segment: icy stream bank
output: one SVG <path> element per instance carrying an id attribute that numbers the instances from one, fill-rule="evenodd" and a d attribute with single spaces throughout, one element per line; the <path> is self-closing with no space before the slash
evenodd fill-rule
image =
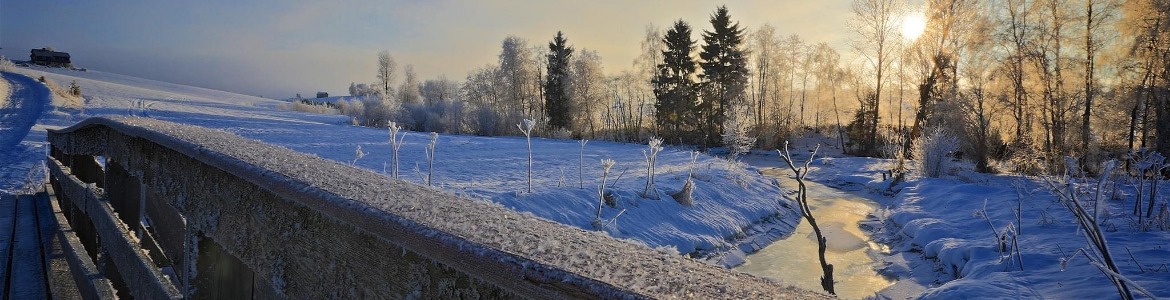
<path id="1" fill-rule="evenodd" d="M 807 182 L 811 207 L 828 239 L 827 261 L 835 266 L 836 290 L 840 298 L 855 299 L 870 296 L 883 289 L 892 285 L 893 281 L 877 273 L 876 269 L 881 263 L 881 256 L 888 251 L 885 246 L 871 240 L 857 224 L 866 220 L 867 214 L 877 208 L 877 204 L 867 199 L 813 182 Z M 812 290 L 820 290 L 819 278 L 822 273 L 818 260 L 815 238 L 807 222 L 801 222 L 794 233 L 788 238 L 777 241 L 755 253 L 746 257 L 746 262 L 734 270 L 780 280 L 786 283 Z M 761 174 L 777 178 L 784 187 L 795 190 L 795 181 L 789 178 L 784 169 L 769 168 L 761 170 Z"/>

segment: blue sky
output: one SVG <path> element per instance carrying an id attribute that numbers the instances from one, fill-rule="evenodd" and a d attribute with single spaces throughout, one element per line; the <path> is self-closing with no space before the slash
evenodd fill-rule
<path id="1" fill-rule="evenodd" d="M 534 45 L 546 43 L 558 30 L 564 31 L 572 46 L 597 51 L 604 60 L 606 71 L 612 73 L 628 69 L 637 54 L 645 26 L 652 23 L 663 28 L 680 17 L 699 31 L 708 28 L 707 17 L 719 4 L 727 4 L 733 18 L 750 29 L 769 22 L 782 34 L 798 33 L 808 42 L 830 42 L 843 52 L 849 52 L 845 21 L 850 17 L 849 0 L 818 1 L 794 0 L 708 2 L 704 1 L 304 1 L 87 1 L 65 0 L 0 0 L 0 54 L 16 59 L 27 59 L 29 49 L 48 46 L 71 53 L 77 66 L 104 71 L 268 97 L 281 98 L 321 91 L 343 95 L 350 82 L 374 82 L 376 52 L 389 50 L 401 66 L 412 63 L 423 80 L 443 75 L 461 81 L 468 71 L 496 61 L 501 41 L 510 34 L 526 38 Z"/>

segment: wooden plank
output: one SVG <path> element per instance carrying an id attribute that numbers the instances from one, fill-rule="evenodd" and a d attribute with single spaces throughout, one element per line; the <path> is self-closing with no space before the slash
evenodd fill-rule
<path id="1" fill-rule="evenodd" d="M 7 299 L 7 290 L 10 272 L 12 238 L 14 234 L 15 226 L 15 218 L 16 200 L 15 196 L 5 194 L 0 196 L 0 298 Z"/>
<path id="2" fill-rule="evenodd" d="M 11 276 L 9 280 L 8 294 L 10 299 L 44 299 L 48 297 L 41 246 L 34 199 L 33 195 L 19 195 L 16 202 L 16 223 L 12 246 L 11 267 Z"/>

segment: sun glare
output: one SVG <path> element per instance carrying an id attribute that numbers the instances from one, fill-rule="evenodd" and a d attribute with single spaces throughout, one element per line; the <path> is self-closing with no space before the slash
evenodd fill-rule
<path id="1" fill-rule="evenodd" d="M 926 20 L 920 13 L 911 13 L 904 16 L 903 19 L 901 31 L 903 36 L 907 39 L 911 39 L 912 40 L 918 38 L 924 31 L 926 27 Z"/>

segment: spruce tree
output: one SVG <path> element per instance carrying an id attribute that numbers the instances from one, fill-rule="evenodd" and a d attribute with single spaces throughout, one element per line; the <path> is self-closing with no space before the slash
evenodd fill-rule
<path id="1" fill-rule="evenodd" d="M 663 41 L 666 47 L 663 53 L 663 62 L 656 67 L 656 73 L 652 80 L 656 101 L 656 121 L 661 131 L 660 135 L 666 137 L 668 141 L 675 140 L 681 136 L 687 125 L 693 122 L 691 118 L 696 100 L 696 85 L 692 78 L 696 70 L 696 63 L 691 53 L 697 43 L 691 39 L 692 28 L 684 21 L 678 20 L 666 33 Z"/>
<path id="2" fill-rule="evenodd" d="M 744 30 L 740 28 L 738 22 L 732 23 L 726 6 L 720 6 L 710 18 L 710 22 L 713 27 L 713 31 L 704 31 L 703 36 L 704 43 L 700 55 L 703 72 L 701 76 L 703 88 L 703 100 L 699 107 L 702 117 L 701 121 L 709 144 L 718 143 L 720 135 L 729 108 L 737 101 L 741 101 L 748 78 L 748 70 L 746 66 L 746 56 L 741 47 L 744 36 Z"/>
<path id="3" fill-rule="evenodd" d="M 573 49 L 567 45 L 567 40 L 559 30 L 557 34 L 549 44 L 549 50 L 546 77 L 544 87 L 546 98 L 545 110 L 549 118 L 549 126 L 553 128 L 566 129 L 570 122 L 570 112 L 568 84 L 570 79 L 569 72 L 569 66 Z"/>

